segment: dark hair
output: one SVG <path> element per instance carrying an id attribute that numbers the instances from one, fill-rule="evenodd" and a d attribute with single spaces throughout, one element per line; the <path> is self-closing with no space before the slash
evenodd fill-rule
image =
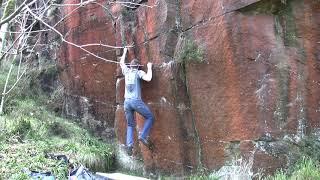
<path id="1" fill-rule="evenodd" d="M 138 69 L 140 64 L 139 60 L 135 59 L 132 59 L 130 65 L 131 69 L 132 68 Z"/>

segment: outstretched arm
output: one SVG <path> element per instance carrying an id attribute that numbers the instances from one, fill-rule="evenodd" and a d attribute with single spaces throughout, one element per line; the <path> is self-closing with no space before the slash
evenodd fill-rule
<path id="1" fill-rule="evenodd" d="M 151 82 L 152 76 L 152 63 L 148 63 L 147 66 L 147 73 L 142 76 L 142 79 L 149 82 L 150 80 Z"/>
<path id="2" fill-rule="evenodd" d="M 125 65 L 125 60 L 128 49 L 126 48 L 124 48 L 123 55 L 121 57 L 120 62 L 120 66 L 123 70 L 124 69 L 128 67 Z"/>

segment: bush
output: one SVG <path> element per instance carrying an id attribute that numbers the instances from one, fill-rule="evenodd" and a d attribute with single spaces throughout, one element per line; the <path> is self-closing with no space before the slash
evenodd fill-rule
<path id="1" fill-rule="evenodd" d="M 188 40 L 185 43 L 183 48 L 180 54 L 180 56 L 179 58 L 181 62 L 191 62 L 200 63 L 204 61 L 204 54 L 203 50 L 199 48 L 199 47 L 194 41 Z"/>
<path id="2" fill-rule="evenodd" d="M 32 129 L 30 121 L 27 119 L 20 119 L 13 127 L 13 131 L 12 129 L 11 134 L 18 136 L 23 139 Z"/>

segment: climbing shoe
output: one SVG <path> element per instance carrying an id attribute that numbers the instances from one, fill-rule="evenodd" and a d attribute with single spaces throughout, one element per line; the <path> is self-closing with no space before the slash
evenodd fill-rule
<path id="1" fill-rule="evenodd" d="M 149 150 L 153 150 L 154 148 L 154 147 L 153 143 L 149 140 L 147 140 L 143 138 L 139 137 L 138 140 L 147 147 L 148 147 Z"/>
<path id="2" fill-rule="evenodd" d="M 133 154 L 133 146 L 127 146 L 126 148 L 126 152 L 128 156 L 132 156 Z"/>

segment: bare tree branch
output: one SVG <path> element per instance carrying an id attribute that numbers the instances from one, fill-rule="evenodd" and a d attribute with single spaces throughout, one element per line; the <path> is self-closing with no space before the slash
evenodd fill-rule
<path id="1" fill-rule="evenodd" d="M 6 56 L 7 52 L 8 52 L 13 48 L 15 44 L 18 40 L 19 39 L 21 38 L 23 34 L 20 34 L 18 37 L 11 45 L 6 51 L 6 52 L 2 54 L 0 58 L 0 63 L 5 56 Z"/>
<path id="2" fill-rule="evenodd" d="M 11 72 L 13 68 L 13 62 L 10 67 L 9 71 L 6 78 L 5 84 L 3 89 L 2 98 L 1 96 L 0 111 L 0 115 L 4 114 L 3 113 L 3 109 L 5 97 L 5 95 L 7 87 L 11 73 Z"/>
<path id="3" fill-rule="evenodd" d="M 35 33 L 44 32 L 51 31 L 51 29 L 44 29 L 40 30 L 30 31 L 30 33 Z M 16 34 L 25 33 L 22 31 L 1 31 L 0 29 L 0 32 L 2 32 Z"/>
<path id="4" fill-rule="evenodd" d="M 87 53 L 86 55 L 90 55 L 106 62 L 118 64 L 119 62 L 101 57 L 87 49 L 87 47 L 98 46 L 109 48 L 107 51 L 111 51 L 124 48 L 125 47 L 104 44 L 101 42 L 96 42 L 80 45 L 67 40 L 67 35 L 63 35 L 56 27 L 63 21 L 85 5 L 95 4 L 108 11 L 114 21 L 116 17 L 114 17 L 107 7 L 96 0 L 81 1 L 77 4 L 49 4 L 52 2 L 48 0 L 25 0 L 19 7 L 14 10 L 14 8 L 10 8 L 11 11 L 0 22 L 0 26 L 4 24 L 8 25 L 9 22 L 19 29 L 18 31 L 1 30 L 0 33 L 20 34 L 17 38 L 14 34 L 14 40 L 10 39 L 9 43 L 2 43 L 6 46 L 6 51 L 0 52 L 0 63 L 3 58 L 10 58 L 12 62 L 8 73 L 3 91 L 1 94 L 0 109 L 0 114 L 3 114 L 4 103 L 7 96 L 17 85 L 25 75 L 29 67 L 25 67 L 23 63 L 30 63 L 27 61 L 23 62 L 23 51 L 28 50 L 32 53 L 34 53 L 34 49 L 39 46 L 48 45 L 46 44 L 39 44 L 40 39 L 39 32 L 54 32 L 61 38 L 62 42 L 66 43 L 71 46 L 78 48 Z M 52 26 L 45 21 L 46 18 L 45 13 L 48 13 L 53 6 L 58 6 L 56 8 L 70 6 L 77 6 L 65 15 L 65 14 Z M 120 4 L 127 7 L 142 6 L 152 8 L 158 5 L 158 1 L 152 6 L 137 3 L 118 1 L 112 2 L 108 1 L 106 5 L 115 4 Z M 8 91 L 9 79 L 12 73 L 12 70 L 14 66 L 14 61 L 19 53 L 19 60 L 18 71 L 15 78 L 15 81 Z M 44 25 L 47 29 L 33 30 L 34 25 L 38 22 Z M 8 37 L 4 36 L 3 41 L 8 39 Z M 133 45 L 125 46 L 126 47 L 134 47 Z M 35 43 L 34 37 L 38 38 Z M 39 68 L 41 67 L 39 61 Z M 24 68 L 23 72 L 20 71 Z M 37 36 L 34 36 L 35 32 Z"/>
<path id="5" fill-rule="evenodd" d="M 58 4 L 54 3 L 51 5 L 56 6 L 61 6 L 59 7 L 68 6 L 83 6 L 94 2 L 97 0 L 90 0 L 86 1 L 83 2 L 82 0 L 80 3 L 72 4 Z"/>
<path id="6" fill-rule="evenodd" d="M 20 76 L 18 76 L 17 80 L 15 82 L 12 86 L 8 91 L 4 91 L 2 94 L 3 96 L 9 94 L 11 92 L 21 79 L 26 73 L 26 70 L 28 69 L 25 69 Z"/>
<path id="7" fill-rule="evenodd" d="M 27 1 L 31 1 L 29 0 L 25 0 L 14 12 L 4 19 L 2 21 L 1 19 L 0 26 L 8 22 L 14 18 L 22 11 L 25 6 Z M 37 1 L 35 0 L 33 0 L 30 4 L 34 3 L 35 2 Z"/>
<path id="8" fill-rule="evenodd" d="M 82 6 L 78 6 L 80 7 L 77 7 L 70 12 L 59 20 L 55 25 L 53 25 L 54 28 L 61 22 L 66 18 L 72 14 Z"/>
<path id="9" fill-rule="evenodd" d="M 13 48 L 14 48 L 15 44 L 18 42 L 19 42 L 18 44 L 18 48 L 20 47 L 20 43 L 21 37 L 25 36 L 25 33 L 23 33 L 19 34 L 19 35 L 10 46 L 1 56 L 0 58 L 0 62 L 1 62 L 5 55 Z M 26 30 L 31 29 L 29 30 L 33 29 L 31 27 L 35 24 L 35 20 Z M 24 29 L 23 31 L 25 32 Z"/>
<path id="10" fill-rule="evenodd" d="M 34 18 L 38 20 L 46 26 L 55 32 L 59 35 L 62 41 L 68 44 L 78 48 L 97 58 L 103 60 L 107 62 L 114 63 L 120 63 L 118 62 L 113 60 L 109 60 L 100 56 L 97 55 L 82 47 L 82 45 L 78 45 L 65 39 L 61 33 L 57 30 L 45 22 L 38 16 L 33 12 L 32 11 L 28 6 L 27 9 L 27 10 Z M 105 45 L 107 47 L 114 48 L 119 48 L 117 49 L 124 48 L 125 47 L 119 47 L 115 46 Z M 96 43 L 95 45 L 97 45 Z"/>
<path id="11" fill-rule="evenodd" d="M 158 0 L 153 6 L 145 5 L 147 4 L 142 4 L 130 2 L 119 1 L 115 1 L 113 2 L 109 1 L 106 3 L 111 4 L 121 4 L 128 7 L 131 7 L 127 5 L 131 5 L 140 6 L 151 8 L 157 7 L 159 3 Z M 83 1 L 79 3 L 71 4 L 51 4 L 54 6 L 61 6 L 59 7 L 68 6 L 82 6 L 92 3 L 94 3 L 99 4 L 95 1 L 97 0 L 87 0 L 89 1 L 84 1 L 83 3 Z"/>
<path id="12" fill-rule="evenodd" d="M 110 1 L 107 3 L 112 4 L 119 4 L 126 5 L 124 6 L 131 7 L 127 5 L 131 5 L 140 6 L 151 8 L 157 7 L 159 2 L 158 1 L 152 6 L 151 6 L 144 4 L 135 3 L 131 2 L 126 2 L 120 1 L 110 2 Z"/>

